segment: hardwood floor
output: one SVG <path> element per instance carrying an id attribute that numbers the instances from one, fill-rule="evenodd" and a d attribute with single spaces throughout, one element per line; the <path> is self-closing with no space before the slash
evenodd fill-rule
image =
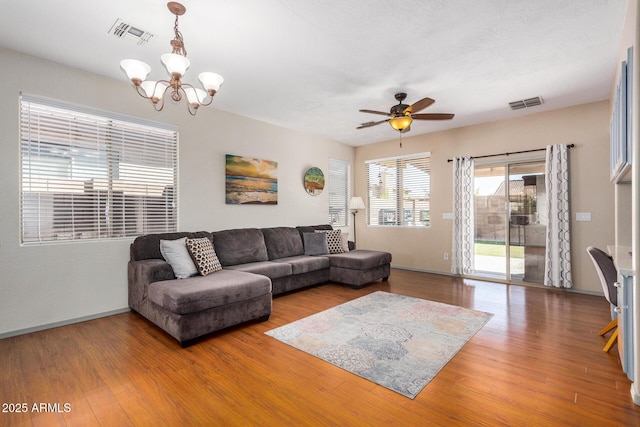
<path id="1" fill-rule="evenodd" d="M 616 347 L 607 354 L 601 350 L 607 339 L 596 334 L 610 319 L 605 298 L 553 290 L 457 279 L 450 277 L 394 269 L 388 282 L 372 284 L 358 291 L 334 283 L 276 297 L 270 321 L 243 325 L 205 338 L 186 349 L 137 314 L 127 313 L 21 336 L 0 340 L 0 393 L 3 406 L 0 425 L 167 426 L 203 425 L 336 426 L 498 425 L 513 426 L 640 426 L 640 408 L 631 402 L 630 382 L 622 372 Z M 491 312 L 496 315 L 475 335 L 413 401 L 264 335 L 266 331 L 377 290 L 382 290 Z M 26 412 L 4 412 L 24 403 Z"/>

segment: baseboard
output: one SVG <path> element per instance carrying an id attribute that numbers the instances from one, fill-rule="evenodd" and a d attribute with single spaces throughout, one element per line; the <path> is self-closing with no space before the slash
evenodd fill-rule
<path id="1" fill-rule="evenodd" d="M 456 276 L 455 274 L 448 272 L 437 271 L 425 269 L 421 269 L 412 267 L 408 267 L 391 264 L 391 268 L 402 270 L 421 272 L 433 274 L 443 275 L 450 276 Z"/>
<path id="2" fill-rule="evenodd" d="M 636 387 L 636 383 L 632 383 L 631 386 L 631 393 L 633 401 L 636 405 L 640 406 L 640 395 Z"/>
<path id="3" fill-rule="evenodd" d="M 391 264 L 391 267 L 396 269 L 442 275 L 455 277 L 459 276 L 465 279 L 483 281 L 495 283 L 500 283 L 508 285 L 526 286 L 559 291 L 599 296 L 603 294 L 595 291 L 582 290 L 573 288 L 558 288 L 546 286 L 539 284 L 524 282 L 510 282 L 493 278 L 480 276 L 462 276 L 448 272 L 436 271 L 411 267 L 400 266 Z"/>
<path id="4" fill-rule="evenodd" d="M 123 308 L 81 317 L 66 320 L 32 327 L 8 332 L 0 333 L 0 339 L 8 338 L 31 333 L 64 326 L 87 321 L 131 311 L 129 307 Z"/>

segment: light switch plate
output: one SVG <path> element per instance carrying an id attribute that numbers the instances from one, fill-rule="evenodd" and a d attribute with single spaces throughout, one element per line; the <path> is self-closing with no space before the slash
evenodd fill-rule
<path id="1" fill-rule="evenodd" d="M 453 219 L 453 214 L 449 212 L 450 213 L 442 213 L 442 219 L 449 219 L 449 220 Z"/>
<path id="2" fill-rule="evenodd" d="M 591 221 L 591 213 L 589 212 L 577 212 L 576 215 L 576 221 Z"/>

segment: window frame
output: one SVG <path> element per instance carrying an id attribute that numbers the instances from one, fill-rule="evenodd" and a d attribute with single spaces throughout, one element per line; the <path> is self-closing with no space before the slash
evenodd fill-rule
<path id="1" fill-rule="evenodd" d="M 365 161 L 365 177 L 367 185 L 367 226 L 380 227 L 413 228 L 425 229 L 431 227 L 431 152 L 426 152 L 412 154 Z M 422 197 L 400 197 L 408 192 L 420 192 L 419 186 L 425 189 L 426 195 Z M 375 197 L 376 193 L 381 191 L 391 194 L 389 198 Z M 380 171 L 386 168 L 393 170 L 383 177 Z M 415 164 L 419 167 L 411 166 L 416 170 L 407 172 L 407 166 Z M 374 183 L 372 174 L 377 174 L 378 181 Z M 406 201 L 411 201 L 412 207 L 406 208 Z M 420 177 L 421 173 L 426 173 L 426 177 Z M 388 185 L 387 178 L 391 181 Z M 398 214 L 403 211 L 403 215 Z M 386 198 L 387 202 L 383 202 Z"/>
<path id="2" fill-rule="evenodd" d="M 19 229 L 21 246 L 86 241 L 102 241 L 133 237 L 152 232 L 172 232 L 178 229 L 178 127 L 78 105 L 22 92 L 19 97 Z"/>
<path id="3" fill-rule="evenodd" d="M 329 158 L 329 219 L 329 223 L 334 227 L 348 227 L 350 224 L 349 218 L 350 172 L 350 162 L 345 160 Z M 344 213 L 344 222 L 340 222 L 341 213 Z M 343 174 L 337 174 L 339 168 Z M 344 180 L 343 182 L 339 182 L 338 177 Z M 338 216 L 337 220 L 334 220 L 336 214 Z"/>

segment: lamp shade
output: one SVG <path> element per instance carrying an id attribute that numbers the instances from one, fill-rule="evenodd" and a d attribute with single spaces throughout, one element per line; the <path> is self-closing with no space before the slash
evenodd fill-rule
<path id="1" fill-rule="evenodd" d="M 182 55 L 171 53 L 166 53 L 161 56 L 161 61 L 165 66 L 167 70 L 172 76 L 175 75 L 183 76 L 190 65 L 190 60 Z"/>
<path id="2" fill-rule="evenodd" d="M 168 86 L 166 83 L 153 81 L 146 81 L 141 84 L 142 88 L 145 92 L 148 98 L 149 98 L 155 103 L 161 100 Z"/>
<path id="3" fill-rule="evenodd" d="M 184 88 L 184 89 L 189 103 L 196 108 L 199 107 L 207 96 L 207 94 L 204 90 L 190 87 Z"/>
<path id="4" fill-rule="evenodd" d="M 221 75 L 211 72 L 204 72 L 199 74 L 199 79 L 206 91 L 210 94 L 217 92 L 224 81 L 223 77 Z"/>
<path id="5" fill-rule="evenodd" d="M 126 59 L 122 60 L 120 64 L 122 69 L 124 70 L 128 77 L 134 84 L 138 85 L 144 81 L 151 69 L 149 65 L 141 61 L 133 59 Z"/>
<path id="6" fill-rule="evenodd" d="M 412 122 L 412 118 L 408 116 L 398 116 L 400 117 L 395 117 L 389 120 L 389 125 L 390 123 L 391 127 L 398 131 L 402 131 L 406 129 L 410 126 Z"/>
<path id="7" fill-rule="evenodd" d="M 353 197 L 350 199 L 349 208 L 351 210 L 356 210 L 365 209 L 365 205 L 362 198 L 360 197 Z"/>

